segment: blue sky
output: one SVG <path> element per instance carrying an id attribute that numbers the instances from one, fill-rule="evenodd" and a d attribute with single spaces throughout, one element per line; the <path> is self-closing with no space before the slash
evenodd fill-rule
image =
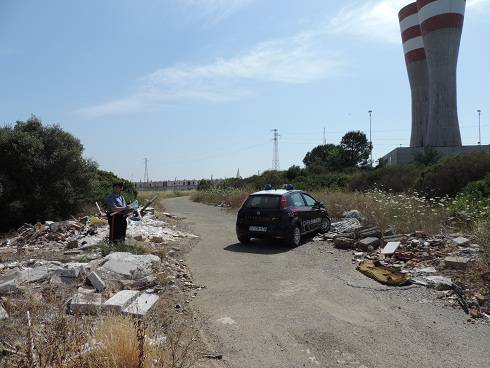
<path id="1" fill-rule="evenodd" d="M 306 152 L 322 142 L 325 126 L 328 142 L 337 143 L 347 130 L 369 130 L 368 110 L 373 109 L 373 130 L 374 158 L 380 157 L 396 147 L 408 144 L 410 133 L 410 96 L 396 11 L 411 1 L 387 0 L 364 1 L 290 0 L 92 0 L 76 1 L 54 0 L 0 0 L 0 123 L 12 123 L 35 114 L 47 123 L 57 123 L 80 139 L 84 145 L 86 157 L 96 160 L 104 168 L 127 178 L 142 179 L 144 170 L 143 158 L 149 158 L 150 179 L 218 177 L 234 176 L 238 168 L 244 176 L 268 169 L 272 166 L 272 128 L 279 128 L 281 169 L 301 162 Z M 477 109 L 482 109 L 482 142 L 490 145 L 490 69 L 489 26 L 490 0 L 468 0 L 458 71 L 460 124 L 464 144 L 474 144 L 478 141 Z"/>

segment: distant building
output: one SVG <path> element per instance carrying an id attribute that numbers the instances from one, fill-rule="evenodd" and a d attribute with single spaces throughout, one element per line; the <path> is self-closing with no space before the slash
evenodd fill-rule
<path id="1" fill-rule="evenodd" d="M 195 179 L 191 180 L 184 179 L 184 180 L 163 181 L 135 182 L 136 189 L 139 191 L 187 191 L 199 189 L 198 188 L 200 180 Z M 215 179 L 211 181 L 215 184 L 218 184 L 223 181 L 220 179 Z"/>

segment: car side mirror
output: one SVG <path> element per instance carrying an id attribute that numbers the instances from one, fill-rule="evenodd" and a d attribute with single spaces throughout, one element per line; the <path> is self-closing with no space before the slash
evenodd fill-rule
<path id="1" fill-rule="evenodd" d="M 317 202 L 316 206 L 319 208 L 325 208 L 325 206 L 323 202 Z"/>

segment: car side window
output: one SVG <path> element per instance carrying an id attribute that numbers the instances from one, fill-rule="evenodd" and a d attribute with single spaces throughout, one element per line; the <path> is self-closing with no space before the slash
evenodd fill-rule
<path id="1" fill-rule="evenodd" d="M 303 196 L 307 206 L 310 207 L 314 207 L 317 203 L 317 201 L 309 195 L 303 194 Z"/>
<path id="2" fill-rule="evenodd" d="M 294 193 L 290 195 L 289 200 L 289 205 L 292 207 L 297 208 L 304 207 L 305 205 L 303 198 L 300 193 Z"/>

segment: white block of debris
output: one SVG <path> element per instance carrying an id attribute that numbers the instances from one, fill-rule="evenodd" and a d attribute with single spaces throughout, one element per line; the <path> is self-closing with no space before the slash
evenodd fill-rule
<path id="1" fill-rule="evenodd" d="M 139 278 L 147 276 L 153 273 L 155 269 L 160 265 L 161 261 L 159 257 L 154 255 L 134 255 L 130 253 L 122 252 L 114 252 L 105 257 L 103 262 L 99 269 L 100 270 L 132 278 Z"/>

